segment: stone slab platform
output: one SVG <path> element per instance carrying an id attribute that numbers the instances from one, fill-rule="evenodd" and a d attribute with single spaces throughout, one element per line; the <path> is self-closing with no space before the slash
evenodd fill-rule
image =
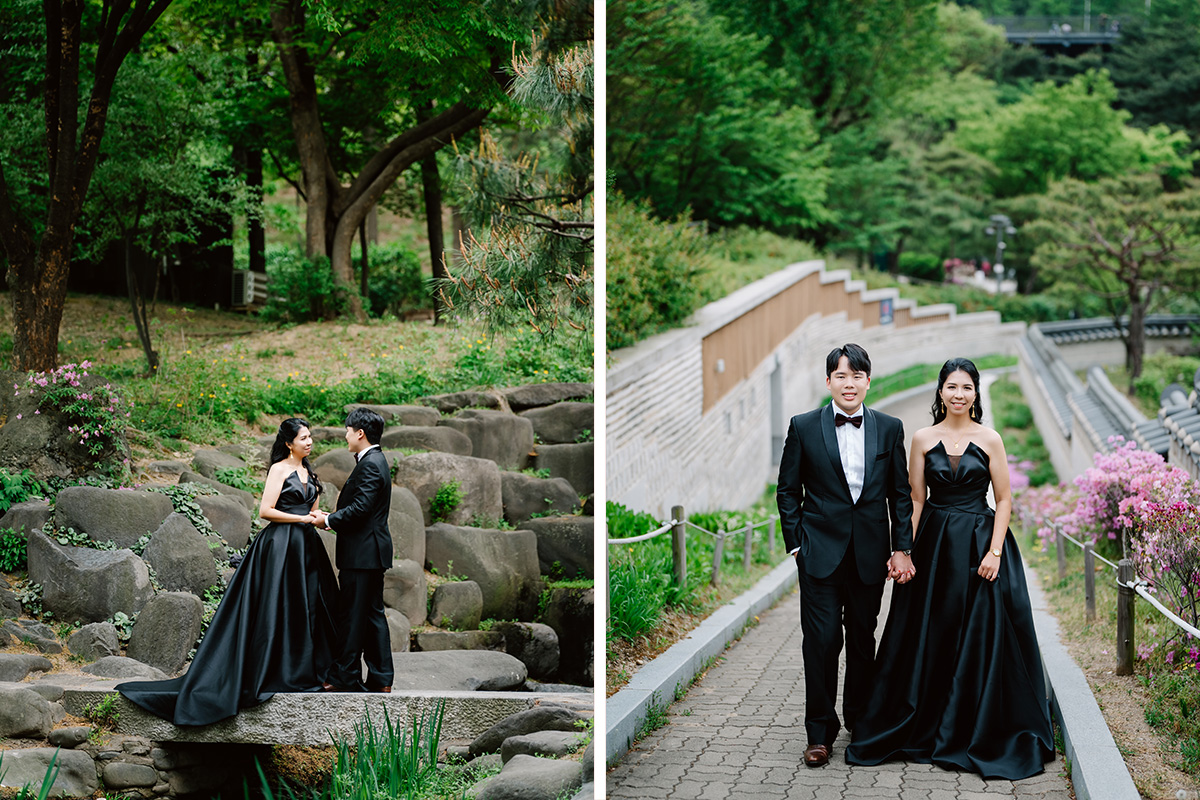
<path id="1" fill-rule="evenodd" d="M 369 714 L 378 728 L 384 725 L 384 709 L 397 727 L 408 727 L 422 712 L 432 710 L 440 699 L 446 701 L 442 727 L 442 740 L 471 740 L 507 716 L 541 704 L 563 705 L 586 714 L 593 710 L 592 694 L 509 692 L 394 692 L 390 694 L 336 693 L 280 693 L 264 704 L 243 711 L 231 719 L 200 727 L 181 727 L 148 713 L 115 692 L 116 681 L 105 681 L 66 690 L 62 702 L 68 712 L 82 717 L 84 706 L 117 694 L 117 733 L 144 737 L 159 742 L 270 744 L 317 746 L 330 745 L 333 737 L 353 740 L 355 724 Z"/>

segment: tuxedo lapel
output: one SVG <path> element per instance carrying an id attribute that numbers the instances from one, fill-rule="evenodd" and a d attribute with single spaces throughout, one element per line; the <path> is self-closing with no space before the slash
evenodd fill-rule
<path id="1" fill-rule="evenodd" d="M 874 413 L 864 407 L 864 421 L 863 425 L 864 435 L 864 477 L 863 481 L 864 493 L 867 486 L 871 485 L 872 476 L 876 455 L 878 451 L 878 421 Z"/>
<path id="2" fill-rule="evenodd" d="M 821 432 L 823 437 L 827 455 L 845 493 L 846 497 L 850 499 L 850 493 L 848 483 L 841 460 L 834 421 L 834 414 L 833 405 L 829 404 L 823 411 L 820 418 L 821 424 Z"/>

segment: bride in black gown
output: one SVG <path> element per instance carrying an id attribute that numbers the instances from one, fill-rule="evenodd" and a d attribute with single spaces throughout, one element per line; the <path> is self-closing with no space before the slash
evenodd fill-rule
<path id="1" fill-rule="evenodd" d="M 1020 554 L 1008 525 L 1012 504 L 1006 453 L 999 433 L 979 423 L 983 409 L 978 396 L 979 372 L 969 359 L 952 359 L 943 366 L 933 407 L 934 425 L 917 431 L 911 440 L 910 473 L 916 535 L 912 558 L 917 575 L 910 583 L 894 585 L 891 607 L 876 659 L 877 674 L 866 714 L 858 720 L 845 756 L 850 764 L 873 765 L 896 758 L 978 773 L 985 778 L 1021 779 L 1043 772 L 1043 764 L 1055 758 L 1045 683 Z M 995 493 L 995 512 L 986 503 L 989 480 Z"/>
<path id="2" fill-rule="evenodd" d="M 332 664 L 334 637 L 331 610 L 336 607 L 337 587 L 330 560 L 313 523 L 317 518 L 317 504 L 322 487 L 307 459 L 313 444 L 307 421 L 293 418 L 281 423 L 270 457 L 270 466 L 258 514 L 270 522 L 255 538 L 233 576 L 188 671 L 181 677 L 164 681 L 128 682 L 115 687 L 128 699 L 156 715 L 180 725 L 206 725 L 235 715 L 240 710 L 266 701 L 277 692 L 320 692 Z"/>

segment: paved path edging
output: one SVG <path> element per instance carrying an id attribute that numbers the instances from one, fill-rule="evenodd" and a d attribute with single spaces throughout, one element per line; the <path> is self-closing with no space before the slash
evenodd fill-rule
<path id="1" fill-rule="evenodd" d="M 611 766 L 629 750 L 652 706 L 670 704 L 675 698 L 675 687 L 689 685 L 694 677 L 705 668 L 707 662 L 724 651 L 729 642 L 737 637 L 751 618 L 774 605 L 781 596 L 797 588 L 796 567 L 793 557 L 786 557 L 781 563 L 745 593 L 713 613 L 687 636 L 638 671 L 626 686 L 607 699 L 606 708 L 607 727 L 605 740 L 606 764 Z"/>

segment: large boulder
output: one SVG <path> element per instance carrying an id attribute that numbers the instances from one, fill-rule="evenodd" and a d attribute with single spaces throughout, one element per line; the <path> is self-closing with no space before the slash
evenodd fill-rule
<path id="1" fill-rule="evenodd" d="M 416 646 L 419 651 L 430 652 L 454 650 L 459 651 L 474 651 L 487 650 L 499 652 L 505 652 L 503 635 L 492 631 L 470 630 L 472 631 L 423 631 L 416 634 Z"/>
<path id="2" fill-rule="evenodd" d="M 5 582 L 0 581 L 0 619 L 19 617 L 22 612 L 21 604 L 19 599 L 13 591 L 7 586 Z"/>
<path id="3" fill-rule="evenodd" d="M 397 463 L 394 479 L 395 484 L 410 489 L 419 501 L 426 526 L 433 523 L 430 507 L 431 502 L 443 485 L 457 481 L 462 495 L 459 505 L 448 513 L 444 521 L 450 524 L 467 524 L 478 518 L 486 520 L 500 520 L 503 512 L 502 503 L 500 471 L 494 462 L 472 457 L 433 452 L 412 455 Z"/>
<path id="4" fill-rule="evenodd" d="M 528 668 L 530 677 L 536 680 L 546 680 L 558 672 L 560 657 L 558 634 L 549 626 L 541 623 L 501 621 L 495 624 L 492 630 L 503 634 L 505 641 L 505 652 L 521 660 Z"/>
<path id="5" fill-rule="evenodd" d="M 402 486 L 393 485 L 388 520 L 388 526 L 392 541 L 394 558 L 411 560 L 423 565 L 425 558 L 425 522 L 420 502 L 412 491 Z"/>
<path id="6" fill-rule="evenodd" d="M 551 590 L 543 619 L 558 634 L 560 654 L 559 679 L 566 682 L 589 685 L 593 683 L 592 667 L 594 642 L 592 623 L 594 616 L 594 590 L 590 588 L 555 587 Z"/>
<path id="7" fill-rule="evenodd" d="M 183 515 L 175 513 L 170 515 L 154 533 L 144 551 L 143 558 L 154 569 L 160 585 L 169 591 L 185 591 L 201 597 L 208 588 L 217 584 L 219 580 L 213 549 L 210 544 L 219 544 L 214 538 L 205 536 Z"/>
<path id="8" fill-rule="evenodd" d="M 565 478 L 579 495 L 590 495 L 594 489 L 594 441 L 575 444 L 539 445 L 534 462 L 535 468 L 548 470 L 551 477 Z"/>
<path id="9" fill-rule="evenodd" d="M 502 743 L 500 752 L 502 760 L 506 763 L 517 755 L 542 756 L 553 758 L 564 758 L 583 747 L 586 736 L 579 732 L 557 731 L 538 731 L 531 733 L 510 737 Z"/>
<path id="10" fill-rule="evenodd" d="M 434 590 L 430 603 L 429 619 L 431 624 L 444 628 L 469 631 L 477 629 L 481 620 L 483 600 L 482 592 L 477 581 L 453 581 L 439 585 Z"/>
<path id="11" fill-rule="evenodd" d="M 106 656 L 120 655 L 120 646 L 117 629 L 110 622 L 94 622 L 86 625 L 72 633 L 67 640 L 67 646 L 72 654 L 90 662 Z"/>
<path id="12" fill-rule="evenodd" d="M 154 594 L 146 564 L 130 550 L 102 551 L 89 548 L 63 546 L 41 533 L 32 533 L 29 538 L 28 561 L 30 579 L 43 586 L 42 607 L 54 613 L 56 619 L 71 623 L 104 621 L 119 611 L 133 617 Z"/>
<path id="13" fill-rule="evenodd" d="M 247 546 L 251 532 L 251 515 L 244 505 L 231 497 L 220 495 L 197 495 L 195 501 L 214 530 L 232 549 L 241 549 Z"/>
<path id="14" fill-rule="evenodd" d="M 572 514 L 579 505 L 579 497 L 570 483 L 562 478 L 545 479 L 518 472 L 501 472 L 501 485 L 505 520 L 514 525 L 520 525 L 534 515 L 540 515 L 550 512 Z"/>
<path id="15" fill-rule="evenodd" d="M 441 574 L 465 577 L 479 584 L 483 597 L 482 618 L 532 620 L 537 611 L 538 597 L 543 587 L 538 569 L 536 536 L 531 531 L 505 531 L 456 526 L 440 523 L 427 528 L 427 565 Z"/>
<path id="16" fill-rule="evenodd" d="M 9 529 L 27 532 L 35 530 L 40 530 L 51 517 L 52 513 L 48 500 L 40 499 L 33 499 L 12 504 L 6 513 L 0 517 L 0 529 Z"/>
<path id="17" fill-rule="evenodd" d="M 315 427 L 309 430 L 314 443 L 334 441 L 345 442 L 346 430 L 344 426 L 327 426 L 325 427 Z"/>
<path id="18" fill-rule="evenodd" d="M 11 683 L 2 683 L 0 687 L 0 739 L 27 738 L 41 739 L 46 737 L 53 725 L 50 703 L 34 690 L 26 685 Z"/>
<path id="19" fill-rule="evenodd" d="M 383 602 L 386 608 L 395 609 L 404 615 L 412 625 L 421 625 L 426 621 L 427 601 L 426 579 L 422 565 L 410 560 L 397 560 L 392 567 L 384 572 Z"/>
<path id="20" fill-rule="evenodd" d="M 63 411 L 52 402 L 42 402 L 43 392 L 34 386 L 26 372 L 1 371 L 0 386 L 15 388 L 0 393 L 0 467 L 13 475 L 27 469 L 43 479 L 53 477 L 72 479 L 118 472 L 124 469 L 130 453 L 122 425 L 117 440 L 106 445 L 98 457 L 89 450 L 96 440 L 85 440 L 70 428 L 78 424 L 73 414 Z M 90 375 L 78 368 L 71 370 L 65 365 L 59 369 L 59 376 L 70 374 L 80 390 L 93 394 L 97 401 L 108 397 L 107 380 Z"/>
<path id="21" fill-rule="evenodd" d="M 0 653 L 0 683 L 17 683 L 22 681 L 32 673 L 37 671 L 48 672 L 53 668 L 53 663 L 43 656 L 23 653 Z"/>
<path id="22" fill-rule="evenodd" d="M 13 643 L 20 642 L 35 646 L 41 653 L 56 654 L 63 652 L 63 648 L 52 628 L 45 624 L 32 619 L 8 619 L 0 623 L 0 644 L 7 645 Z"/>
<path id="23" fill-rule="evenodd" d="M 248 469 L 248 465 L 240 457 L 215 449 L 200 449 L 193 454 L 192 466 L 194 471 L 211 479 L 218 479 L 217 471 L 228 469 Z"/>
<path id="24" fill-rule="evenodd" d="M 535 407 L 547 406 L 569 400 L 583 400 L 594 396 L 594 386 L 590 383 L 542 383 L 509 388 L 503 392 L 510 408 L 516 413 Z"/>
<path id="25" fill-rule="evenodd" d="M 374 411 L 383 417 L 384 421 L 406 426 L 434 426 L 440 418 L 440 412 L 426 406 L 412 405 L 389 405 L 348 404 L 343 408 L 347 415 L 356 408 L 361 407 Z"/>
<path id="26" fill-rule="evenodd" d="M 426 396 L 417 398 L 417 402 L 435 408 L 443 414 L 450 414 L 469 407 L 492 408 L 501 408 L 500 399 L 497 395 L 478 391 L 465 391 L 460 392 Z"/>
<path id="27" fill-rule="evenodd" d="M 164 495 L 156 492 L 105 489 L 88 486 L 76 486 L 63 489 L 56 497 L 54 521 L 56 526 L 72 528 L 87 535 L 96 542 L 112 541 L 119 548 L 130 548 L 142 537 L 156 530 L 172 511 L 171 500 Z"/>
<path id="28" fill-rule="evenodd" d="M 499 752 L 503 742 L 510 737 L 548 730 L 574 732 L 579 730 L 578 723 L 585 721 L 588 717 L 564 706 L 550 703 L 545 703 L 512 714 L 500 720 L 475 738 L 470 745 L 471 756 Z"/>
<path id="29" fill-rule="evenodd" d="M 171 674 L 178 673 L 185 663 L 200 634 L 203 615 L 203 605 L 199 598 L 186 592 L 167 592 L 156 596 L 143 608 L 133 627 L 127 650 L 128 657 Z"/>
<path id="30" fill-rule="evenodd" d="M 454 418 L 440 420 L 439 426 L 453 429 L 466 435 L 470 440 L 472 447 L 470 455 L 492 461 L 505 469 L 522 469 L 526 464 L 534 444 L 534 435 L 532 423 L 524 418 L 505 411 L 480 409 L 466 409 Z"/>
<path id="31" fill-rule="evenodd" d="M 593 550 L 594 544 L 594 518 L 587 516 L 559 516 L 533 519 L 522 522 L 520 527 L 533 531 L 537 537 L 539 565 L 542 574 L 558 579 L 585 579 L 590 580 L 594 578 Z"/>
<path id="32" fill-rule="evenodd" d="M 249 492 L 223 483 L 190 470 L 182 473 L 179 479 L 179 483 L 196 483 L 208 486 L 216 490 L 219 494 L 235 499 L 251 512 L 258 508 L 259 502 L 255 496 Z"/>
<path id="33" fill-rule="evenodd" d="M 393 608 L 385 608 L 385 616 L 389 632 L 391 652 L 406 652 L 410 650 L 411 623 L 405 615 Z"/>
<path id="34" fill-rule="evenodd" d="M 520 416 L 529 419 L 539 440 L 547 444 L 557 444 L 572 443 L 593 439 L 596 427 L 594 403 L 560 402 L 549 406 L 530 409 L 520 412 Z"/>
<path id="35" fill-rule="evenodd" d="M 81 668 L 81 672 L 103 678 L 117 679 L 154 680 L 163 680 L 169 676 L 161 670 L 131 658 L 123 656 L 105 656 L 94 663 Z"/>
<path id="36" fill-rule="evenodd" d="M 517 659 L 504 653 L 489 651 L 436 651 L 427 652 L 393 653 L 394 676 L 393 691 L 506 691 L 521 688 L 527 677 L 526 667 Z"/>
<path id="37" fill-rule="evenodd" d="M 4 773 L 0 780 L 0 786 L 19 788 L 28 785 L 36 793 L 52 763 L 57 767 L 58 771 L 48 794 L 54 797 L 81 798 L 90 797 L 99 787 L 96 765 L 91 755 L 82 750 L 61 750 L 57 748 L 34 748 L 29 749 L 5 751 L 3 761 Z"/>
<path id="38" fill-rule="evenodd" d="M 322 483 L 332 484 L 340 491 L 350 474 L 357 464 L 354 454 L 346 450 L 333 450 L 317 458 L 313 463 L 313 467 Z"/>
<path id="39" fill-rule="evenodd" d="M 390 449 L 403 449 L 445 452 L 460 455 L 472 455 L 472 441 L 467 435 L 450 427 L 407 426 L 386 427 L 381 439 L 382 447 Z"/>

